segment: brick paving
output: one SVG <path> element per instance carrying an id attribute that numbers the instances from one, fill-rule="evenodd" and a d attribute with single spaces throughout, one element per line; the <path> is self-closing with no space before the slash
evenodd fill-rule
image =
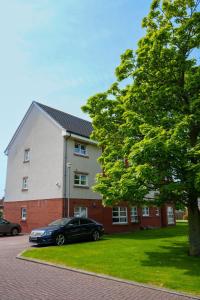
<path id="1" fill-rule="evenodd" d="M 174 294 L 163 291 L 137 285 L 126 283 L 116 281 L 98 277 L 80 273 L 64 269 L 56 268 L 51 266 L 39 264 L 22 260 L 16 259 L 16 255 L 24 249 L 29 246 L 27 236 L 17 236 L 15 237 L 0 237 L 0 300 L 87 300 L 127 300 L 137 299 L 160 300 L 182 300 L 196 299 L 192 297 Z"/>

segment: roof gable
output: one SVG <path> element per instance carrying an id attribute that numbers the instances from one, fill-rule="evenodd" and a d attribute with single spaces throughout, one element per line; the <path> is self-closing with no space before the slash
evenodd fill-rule
<path id="1" fill-rule="evenodd" d="M 18 134 L 31 111 L 34 106 L 47 115 L 52 121 L 56 123 L 56 125 L 70 133 L 86 138 L 89 138 L 92 131 L 93 130 L 91 122 L 85 120 L 66 113 L 56 109 L 47 106 L 37 102 L 33 101 L 21 122 L 15 132 L 4 153 L 7 154 L 8 150 Z"/>
<path id="2" fill-rule="evenodd" d="M 68 132 L 76 134 L 84 137 L 89 138 L 92 131 L 93 130 L 91 122 L 85 120 L 74 116 L 56 109 L 52 108 L 37 102 L 34 102 L 52 118 L 63 128 Z"/>

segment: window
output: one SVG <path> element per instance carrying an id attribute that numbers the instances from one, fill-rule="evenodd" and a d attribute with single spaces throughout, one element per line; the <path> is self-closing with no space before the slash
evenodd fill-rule
<path id="1" fill-rule="evenodd" d="M 29 162 L 30 160 L 30 149 L 25 149 L 24 152 L 24 162 Z"/>
<path id="2" fill-rule="evenodd" d="M 27 209 L 25 208 L 21 208 L 21 218 L 24 222 L 27 218 Z"/>
<path id="3" fill-rule="evenodd" d="M 156 209 L 156 216 L 160 216 L 160 210 L 157 206 Z"/>
<path id="4" fill-rule="evenodd" d="M 112 220 L 113 224 L 126 224 L 127 222 L 127 208 L 125 207 L 113 207 L 112 214 Z"/>
<path id="5" fill-rule="evenodd" d="M 74 216 L 77 217 L 87 217 L 87 208 L 85 207 L 75 207 L 74 210 Z"/>
<path id="6" fill-rule="evenodd" d="M 24 177 L 22 181 L 22 190 L 28 190 L 28 177 Z"/>
<path id="7" fill-rule="evenodd" d="M 146 217 L 147 216 L 149 216 L 149 207 L 145 206 L 142 208 L 142 215 Z"/>
<path id="8" fill-rule="evenodd" d="M 70 225 L 79 226 L 80 224 L 80 219 L 78 218 L 73 220 L 68 224 Z"/>
<path id="9" fill-rule="evenodd" d="M 88 175 L 80 174 L 75 174 L 74 177 L 74 185 L 81 186 L 88 186 Z"/>
<path id="10" fill-rule="evenodd" d="M 137 207 L 135 206 L 136 207 L 131 207 L 131 222 L 134 223 L 138 223 L 139 219 L 138 221 L 138 216 Z"/>
<path id="11" fill-rule="evenodd" d="M 170 224 L 174 224 L 174 214 L 173 207 L 167 207 L 167 218 L 169 226 Z"/>
<path id="12" fill-rule="evenodd" d="M 80 225 L 83 225 L 94 224 L 91 220 L 87 219 L 80 219 Z"/>
<path id="13" fill-rule="evenodd" d="M 74 153 L 79 155 L 86 156 L 87 154 L 87 149 L 85 144 L 75 143 L 74 149 Z"/>

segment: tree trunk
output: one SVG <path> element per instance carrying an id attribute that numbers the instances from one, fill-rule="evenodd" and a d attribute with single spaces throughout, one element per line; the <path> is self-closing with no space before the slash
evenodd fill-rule
<path id="1" fill-rule="evenodd" d="M 198 201 L 196 200 L 194 201 L 192 201 L 188 207 L 188 213 L 189 231 L 189 254 L 192 256 L 200 256 L 200 211 L 198 207 Z"/>

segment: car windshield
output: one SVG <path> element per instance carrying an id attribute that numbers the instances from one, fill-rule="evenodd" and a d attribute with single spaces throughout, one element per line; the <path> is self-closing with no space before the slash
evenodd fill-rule
<path id="1" fill-rule="evenodd" d="M 65 225 L 72 219 L 68 218 L 64 218 L 56 220 L 49 224 L 47 225 L 50 226 L 60 226 Z"/>

